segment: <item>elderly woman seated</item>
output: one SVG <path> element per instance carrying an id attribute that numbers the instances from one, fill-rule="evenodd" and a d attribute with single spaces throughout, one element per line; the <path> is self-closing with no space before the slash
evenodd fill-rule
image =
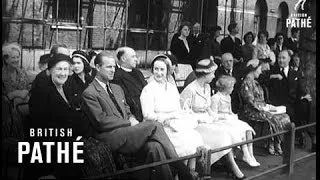
<path id="1" fill-rule="evenodd" d="M 196 116 L 199 123 L 196 129 L 201 135 L 204 141 L 205 145 L 210 147 L 210 149 L 214 149 L 224 147 L 233 144 L 232 136 L 229 131 L 225 130 L 229 127 L 222 123 L 218 119 L 218 115 L 211 108 L 212 103 L 211 100 L 211 89 L 209 84 L 215 76 L 214 74 L 217 66 L 212 60 L 208 59 L 203 59 L 197 63 L 195 71 L 196 79 L 192 82 L 182 91 L 180 100 L 181 106 L 187 109 Z M 222 157 L 226 155 L 226 159 L 230 166 L 229 167 L 235 177 L 240 179 L 245 177 L 239 168 L 234 159 L 231 149 L 228 149 L 211 154 L 211 165 L 217 161 Z"/>
<path id="2" fill-rule="evenodd" d="M 77 107 L 74 107 L 72 102 L 70 102 L 70 94 L 64 85 L 69 77 L 69 72 L 71 64 L 71 60 L 69 56 L 61 54 L 57 54 L 52 56 L 48 63 L 48 69 L 50 73 L 49 78 L 48 86 L 43 86 L 33 87 L 30 99 L 30 111 L 32 120 L 31 127 L 34 128 L 43 128 L 63 129 L 72 128 L 72 136 L 62 137 L 58 136 L 42 137 L 33 137 L 33 140 L 42 142 L 43 141 L 63 142 L 70 141 L 75 141 L 77 136 L 87 137 L 91 135 L 92 131 L 91 125 L 84 115 L 83 111 Z M 55 170 L 54 174 L 56 178 L 68 177 L 79 177 L 81 174 L 75 166 L 75 164 L 69 165 L 55 163 L 57 154 L 56 149 L 51 153 L 52 155 L 53 163 L 45 167 L 34 167 L 42 170 L 36 172 L 40 173 L 34 175 L 45 175 L 46 172 L 49 173 L 47 167 L 51 167 Z"/>
<path id="3" fill-rule="evenodd" d="M 29 101 L 29 91 L 31 87 L 31 83 L 34 77 L 29 74 L 25 70 L 20 68 L 21 56 L 21 47 L 16 43 L 10 43 L 2 45 L 2 57 L 3 61 L 2 74 L 2 94 L 8 97 L 13 103 L 13 107 L 16 107 L 17 104 L 26 103 Z M 13 114 L 14 123 L 13 128 L 18 126 L 17 122 L 18 117 L 16 109 L 14 109 Z M 24 113 L 28 113 L 28 107 L 27 105 L 20 109 Z M 21 129 L 17 131 L 19 137 L 23 136 Z"/>
<path id="4" fill-rule="evenodd" d="M 162 123 L 165 128 L 165 130 L 174 146 L 179 156 L 183 156 L 190 155 L 196 153 L 197 147 L 203 146 L 203 141 L 200 134 L 193 129 L 197 126 L 197 122 L 194 117 L 185 112 L 180 108 L 179 99 L 180 98 L 178 90 L 175 84 L 171 83 L 168 78 L 171 76 L 171 64 L 169 59 L 164 55 L 158 55 L 153 59 L 151 66 L 154 80 L 152 80 L 146 85 L 142 91 L 140 98 L 143 115 L 145 121 L 156 121 Z M 190 172 L 194 175 L 196 175 L 195 168 L 195 159 L 190 159 L 187 163 L 192 172 Z"/>

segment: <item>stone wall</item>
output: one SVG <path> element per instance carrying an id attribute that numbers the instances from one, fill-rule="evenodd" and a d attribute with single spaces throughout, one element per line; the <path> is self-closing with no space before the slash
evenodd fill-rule
<path id="1" fill-rule="evenodd" d="M 12 42 L 20 42 L 26 48 L 25 52 L 29 52 L 28 48 L 33 48 L 32 45 L 40 51 L 47 51 L 53 44 L 60 43 L 64 43 L 71 49 L 88 49 L 88 38 L 87 34 L 89 30 L 84 28 L 77 31 L 73 25 L 73 29 L 58 29 L 58 31 L 51 26 L 53 21 L 52 16 L 52 9 L 48 4 L 48 0 L 21 1 L 11 0 L 4 0 L 3 15 L 9 17 L 19 18 L 23 17 L 27 18 L 42 19 L 47 21 L 47 25 L 37 24 L 33 25 L 29 23 L 19 24 L 21 23 L 10 23 L 4 28 L 6 33 L 4 36 L 7 41 Z M 107 12 L 106 25 L 115 28 L 106 30 L 106 37 L 105 45 L 106 49 L 113 50 L 125 44 L 124 40 L 125 16 L 125 5 L 122 0 L 114 0 L 108 1 Z M 243 0 L 236 0 L 237 3 L 234 9 L 235 15 L 235 20 L 239 25 L 240 32 L 238 35 L 239 38 L 249 31 L 254 31 L 254 19 L 256 2 L 261 0 L 245 0 L 245 4 L 244 21 L 242 16 Z M 88 13 L 90 0 L 82 0 L 83 4 L 81 17 L 83 17 L 82 26 L 90 25 L 102 27 L 104 24 L 105 0 L 93 0 L 94 4 L 93 15 L 89 23 L 90 18 Z M 265 0 L 268 9 L 267 28 L 271 38 L 275 35 L 277 27 L 277 20 L 280 2 L 286 2 L 289 9 L 289 14 L 294 12 L 293 7 L 298 0 Z M 183 20 L 183 8 L 186 1 L 178 0 L 173 0 L 169 16 L 167 46 L 163 50 L 169 49 L 170 44 L 173 34 L 176 33 L 181 21 Z M 92 32 L 92 48 L 98 50 L 104 49 L 104 33 L 103 28 L 95 28 L 91 30 Z M 218 15 L 217 24 L 223 28 L 225 23 L 225 0 L 216 0 L 218 5 Z M 227 9 L 226 26 L 230 23 L 231 1 L 233 0 L 228 0 Z M 22 64 L 30 64 L 30 59 L 39 59 L 37 54 L 35 58 L 33 55 L 38 53 L 26 53 L 27 63 Z M 145 41 L 145 36 L 141 35 L 136 41 Z M 142 56 L 145 57 L 144 62 L 150 62 L 150 57 Z M 242 33 L 242 24 L 244 25 Z M 157 53 L 157 50 L 151 53 Z M 35 11 L 31 11 L 34 7 Z M 226 27 L 226 34 L 228 32 Z M 33 57 L 28 58 L 29 55 Z M 34 36 L 32 38 L 32 32 Z M 137 48 L 132 45 L 133 48 Z"/>

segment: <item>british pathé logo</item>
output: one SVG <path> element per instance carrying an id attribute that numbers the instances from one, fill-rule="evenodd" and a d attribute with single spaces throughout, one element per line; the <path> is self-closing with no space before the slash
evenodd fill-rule
<path id="1" fill-rule="evenodd" d="M 294 28 L 292 27 L 299 28 L 311 28 L 311 17 L 306 13 L 292 13 L 290 17 L 286 19 L 286 27 L 289 28 Z M 300 6 L 302 11 L 303 9 L 304 11 L 304 5 L 305 7 L 306 0 L 300 0 L 295 4 L 294 9 L 297 11 Z"/>
<path id="2" fill-rule="evenodd" d="M 301 9 L 304 10 L 304 5 L 306 1 L 307 0 L 300 0 L 295 4 L 294 8 L 297 12 L 297 10 L 299 6 L 300 5 L 301 5 Z"/>

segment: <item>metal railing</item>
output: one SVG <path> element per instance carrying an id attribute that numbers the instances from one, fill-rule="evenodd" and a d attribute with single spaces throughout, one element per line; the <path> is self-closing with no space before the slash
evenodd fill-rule
<path id="1" fill-rule="evenodd" d="M 284 172 L 288 174 L 289 178 L 293 174 L 294 170 L 293 167 L 294 163 L 309 157 L 316 155 L 316 152 L 310 153 L 307 155 L 298 158 L 294 160 L 294 152 L 295 144 L 294 146 L 295 138 L 295 134 L 296 130 L 299 130 L 314 126 L 316 125 L 316 122 L 301 126 L 295 127 L 294 123 L 290 124 L 289 130 L 279 132 L 249 140 L 223 147 L 214 149 L 209 149 L 207 154 L 206 160 L 206 164 L 204 168 L 205 172 L 202 176 L 202 179 L 211 179 L 211 168 L 210 170 L 211 162 L 211 154 L 217 152 L 232 148 L 246 144 L 251 143 L 262 140 L 271 138 L 272 137 L 284 134 L 284 139 L 283 164 L 279 165 L 275 167 L 246 178 L 248 180 L 260 177 L 264 175 L 280 169 L 284 167 Z M 163 165 L 179 161 L 195 158 L 200 158 L 202 155 L 200 151 L 195 154 L 177 158 L 161 161 L 134 167 L 123 170 L 120 170 L 112 174 L 108 175 L 99 175 L 90 177 L 84 179 L 97 179 L 106 178 L 106 179 L 117 176 L 149 168 L 153 168 L 157 166 Z"/>

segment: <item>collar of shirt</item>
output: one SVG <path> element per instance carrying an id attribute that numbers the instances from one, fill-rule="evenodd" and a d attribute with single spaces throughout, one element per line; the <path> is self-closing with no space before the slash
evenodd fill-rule
<path id="1" fill-rule="evenodd" d="M 296 38 L 291 37 L 292 41 L 298 41 L 298 39 Z"/>
<path id="2" fill-rule="evenodd" d="M 106 91 L 108 95 L 108 93 L 106 87 L 107 84 L 101 81 L 96 78 L 94 79 L 97 80 L 98 83 L 102 86 L 105 91 L 105 93 Z"/>
<path id="3" fill-rule="evenodd" d="M 122 69 L 127 72 L 132 72 L 132 69 L 126 68 L 122 66 L 120 66 L 121 68 Z"/>
<path id="4" fill-rule="evenodd" d="M 232 74 L 233 69 L 227 70 L 229 69 L 225 69 L 225 73 L 226 71 L 228 74 L 228 70 L 230 75 L 231 74 Z"/>
<path id="5" fill-rule="evenodd" d="M 234 36 L 230 34 L 229 35 L 232 39 L 235 43 L 235 36 Z"/>
<path id="6" fill-rule="evenodd" d="M 285 67 L 284 66 L 283 70 L 286 77 L 288 77 L 289 66 Z"/>

